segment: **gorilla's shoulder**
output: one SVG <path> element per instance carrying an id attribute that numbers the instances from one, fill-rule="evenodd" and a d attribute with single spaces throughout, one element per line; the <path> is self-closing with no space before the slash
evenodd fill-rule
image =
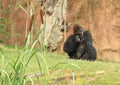
<path id="1" fill-rule="evenodd" d="M 90 31 L 86 30 L 88 31 L 84 31 L 84 35 L 88 36 L 92 36 Z"/>
<path id="2" fill-rule="evenodd" d="M 84 36 L 85 41 L 87 42 L 91 41 L 89 42 L 93 43 L 93 41 L 92 37 L 91 32 L 87 30 L 88 31 L 85 31 L 83 36 Z"/>

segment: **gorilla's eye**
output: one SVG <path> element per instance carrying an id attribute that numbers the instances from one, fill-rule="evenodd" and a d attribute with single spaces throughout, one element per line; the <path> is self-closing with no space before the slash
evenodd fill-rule
<path id="1" fill-rule="evenodd" d="M 80 38 L 84 37 L 83 36 L 83 32 L 77 32 L 79 33 L 75 33 L 75 35 L 79 35 Z"/>

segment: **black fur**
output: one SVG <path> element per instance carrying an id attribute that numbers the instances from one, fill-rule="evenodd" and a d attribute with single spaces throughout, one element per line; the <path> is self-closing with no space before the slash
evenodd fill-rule
<path id="1" fill-rule="evenodd" d="M 97 54 L 95 47 L 93 45 L 92 35 L 91 35 L 90 31 L 85 31 L 84 34 L 84 39 L 83 43 L 85 52 L 81 58 L 81 59 L 92 60 L 96 60 L 96 55 L 97 57 L 96 53 Z"/>
<path id="2" fill-rule="evenodd" d="M 73 34 L 69 36 L 64 44 L 64 48 L 63 49 L 69 56 L 69 58 L 79 59 L 90 60 L 96 60 L 96 50 L 93 45 L 92 35 L 91 35 L 90 31 L 85 31 L 83 34 L 83 38 L 79 41 L 80 42 L 76 41 L 76 36 L 77 35 Z"/>
<path id="3" fill-rule="evenodd" d="M 64 44 L 64 46 L 63 50 L 68 53 L 69 52 L 74 52 L 76 50 L 77 46 L 76 42 L 75 41 L 75 35 L 73 34 L 69 36 Z"/>

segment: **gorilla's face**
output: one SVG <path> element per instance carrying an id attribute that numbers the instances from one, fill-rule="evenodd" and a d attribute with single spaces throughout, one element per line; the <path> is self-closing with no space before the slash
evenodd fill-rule
<path id="1" fill-rule="evenodd" d="M 83 36 L 84 29 L 78 24 L 75 24 L 73 27 L 73 32 L 75 36 L 75 40 L 78 41 L 82 40 Z"/>
<path id="2" fill-rule="evenodd" d="M 75 33 L 75 38 L 76 42 L 81 41 L 83 37 L 83 32 L 78 32 L 80 33 Z"/>

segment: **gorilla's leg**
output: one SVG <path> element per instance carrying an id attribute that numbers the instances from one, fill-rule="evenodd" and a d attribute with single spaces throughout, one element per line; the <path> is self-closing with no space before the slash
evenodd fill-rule
<path id="1" fill-rule="evenodd" d="M 88 60 L 89 56 L 87 52 L 85 52 L 81 58 L 83 60 Z"/>
<path id="2" fill-rule="evenodd" d="M 74 58 L 74 56 L 73 52 L 69 52 L 68 54 L 69 58 Z"/>
<path id="3" fill-rule="evenodd" d="M 86 47 L 87 51 L 87 54 L 89 54 L 89 56 L 88 60 L 96 60 L 96 55 L 97 57 L 96 53 L 97 54 L 96 50 L 92 44 L 93 43 L 88 42 L 90 43 L 87 43 Z"/>

